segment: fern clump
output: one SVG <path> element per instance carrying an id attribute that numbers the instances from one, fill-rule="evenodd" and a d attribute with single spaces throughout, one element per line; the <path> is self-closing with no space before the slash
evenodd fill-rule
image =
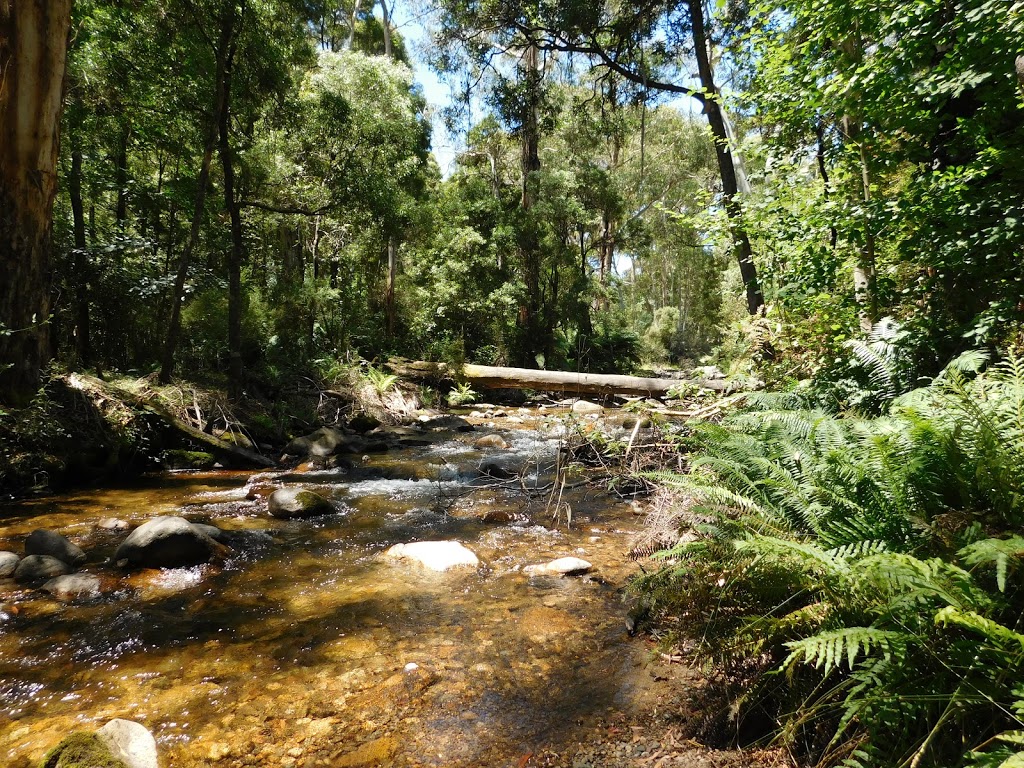
<path id="1" fill-rule="evenodd" d="M 762 712 L 774 719 L 776 736 L 820 764 L 856 766 L 1024 765 L 1024 691 L 1019 687 L 1024 675 L 1024 588 L 1019 579 L 1024 547 L 1024 363 L 1013 358 L 974 376 L 984 359 L 972 354 L 956 363 L 928 387 L 895 396 L 895 385 L 887 392 L 888 414 L 875 418 L 841 417 L 797 402 L 798 408 L 753 408 L 718 425 L 697 426 L 690 474 L 661 476 L 686 502 L 685 530 L 676 545 L 654 555 L 663 565 L 634 584 L 646 610 L 679 617 L 675 631 L 742 691 L 733 709 Z"/>

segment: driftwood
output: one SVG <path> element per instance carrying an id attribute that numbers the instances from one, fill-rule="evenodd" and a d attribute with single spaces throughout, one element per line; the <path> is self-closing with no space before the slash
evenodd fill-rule
<path id="1" fill-rule="evenodd" d="M 258 453 L 217 438 L 179 419 L 167 409 L 155 402 L 93 377 L 80 374 L 73 374 L 72 386 L 106 393 L 108 397 L 119 399 L 162 420 L 186 438 L 203 446 L 222 463 L 235 467 L 249 467 L 272 468 L 277 466 L 275 461 Z"/>
<path id="2" fill-rule="evenodd" d="M 684 380 L 538 370 L 465 364 L 460 371 L 453 372 L 446 364 L 392 359 L 387 365 L 393 372 L 406 378 L 439 379 L 454 378 L 485 389 L 527 389 L 579 394 L 608 395 L 664 396 L 671 390 L 689 384 L 720 392 L 731 391 L 731 385 L 723 380 Z"/>

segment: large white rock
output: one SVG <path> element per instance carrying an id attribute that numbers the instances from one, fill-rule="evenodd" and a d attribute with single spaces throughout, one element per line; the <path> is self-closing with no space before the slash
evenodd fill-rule
<path id="1" fill-rule="evenodd" d="M 571 410 L 573 413 L 582 415 L 599 414 L 604 413 L 604 408 L 598 404 L 583 400 L 579 400 L 572 404 Z"/>
<path id="2" fill-rule="evenodd" d="M 97 736 L 107 745 L 113 755 L 124 762 L 130 768 L 159 768 L 156 742 L 151 733 L 142 725 L 136 722 L 122 719 L 115 719 L 110 721 L 97 732 Z"/>
<path id="3" fill-rule="evenodd" d="M 582 559 L 574 557 L 563 557 L 544 564 L 529 565 L 524 568 L 524 572 L 530 575 L 558 575 L 562 576 L 579 573 L 584 573 L 592 569 L 592 564 Z"/>
<path id="4" fill-rule="evenodd" d="M 457 541 L 427 541 L 394 545 L 384 553 L 386 558 L 415 562 L 431 570 L 441 572 L 460 567 L 479 567 L 479 560 L 473 552 Z"/>

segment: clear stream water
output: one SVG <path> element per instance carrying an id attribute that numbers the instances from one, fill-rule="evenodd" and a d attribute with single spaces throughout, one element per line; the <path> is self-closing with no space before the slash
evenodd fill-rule
<path id="1" fill-rule="evenodd" d="M 121 717 L 143 722 L 157 737 L 163 767 L 220 766 L 356 766 L 365 765 L 520 766 L 529 754 L 569 748 L 576 727 L 627 704 L 642 660 L 625 630 L 621 591 L 634 567 L 624 556 L 638 521 L 633 509 L 598 490 L 579 488 L 563 497 L 573 508 L 573 528 L 553 522 L 545 494 L 524 494 L 518 480 L 499 484 L 480 469 L 494 463 L 523 476 L 526 487 L 549 481 L 559 443 L 536 429 L 547 418 L 533 412 L 471 432 L 428 434 L 429 445 L 355 458 L 348 469 L 277 477 L 234 472 L 181 473 L 147 478 L 128 487 L 89 490 L 0 507 L 0 549 L 22 552 L 24 537 L 35 528 L 56 529 L 83 547 L 90 558 L 80 570 L 102 577 L 103 599 L 68 603 L 0 579 L 0 765 L 32 766 L 66 734 Z M 107 517 L 136 525 L 161 513 L 179 515 L 235 533 L 231 555 L 223 562 L 191 568 L 124 573 L 106 562 L 126 533 L 96 526 Z M 380 553 L 394 543 L 456 538 L 478 554 L 480 569 L 439 574 L 382 559 Z M 294 482 L 314 488 L 336 501 L 338 513 L 313 520 L 281 521 L 268 517 L 265 497 L 246 498 L 250 489 Z M 595 564 L 594 573 L 580 578 L 529 577 L 521 567 L 571 554 Z M 509 442 L 509 449 L 475 449 L 474 440 L 496 430 Z"/>

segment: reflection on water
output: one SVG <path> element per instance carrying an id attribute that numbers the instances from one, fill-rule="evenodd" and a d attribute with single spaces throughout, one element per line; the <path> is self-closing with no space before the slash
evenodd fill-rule
<path id="1" fill-rule="evenodd" d="M 523 430 L 504 432 L 509 450 L 475 450 L 472 440 L 480 434 L 442 436 L 434 445 L 357 459 L 341 470 L 302 475 L 302 480 L 341 502 L 345 512 L 314 520 L 279 521 L 267 517 L 265 498 L 246 499 L 249 473 L 172 474 L 126 488 L 87 491 L 0 508 L 0 548 L 21 551 L 24 536 L 38 527 L 59 530 L 88 551 L 86 570 L 102 577 L 103 599 L 68 605 L 0 579 L 0 763 L 27 767 L 69 731 L 122 716 L 145 723 L 157 737 L 166 766 L 511 765 L 587 716 L 607 710 L 619 693 L 626 645 L 619 592 L 629 568 L 622 558 L 633 512 L 597 492 L 578 490 L 571 496 L 574 530 L 554 530 L 543 492 L 523 492 L 547 481 L 558 444 Z M 178 514 L 228 530 L 231 555 L 223 562 L 191 568 L 123 574 L 106 562 L 126 533 L 97 526 L 102 519 L 119 518 L 134 525 L 160 514 Z M 476 552 L 484 565 L 478 570 L 439 574 L 385 561 L 378 554 L 396 542 L 457 538 Z M 566 579 L 524 576 L 522 566 L 571 554 L 585 557 L 599 567 L 594 578 Z M 483 523 L 484 512 L 493 507 L 512 511 L 503 524 Z M 516 476 L 500 482 L 492 463 Z"/>

